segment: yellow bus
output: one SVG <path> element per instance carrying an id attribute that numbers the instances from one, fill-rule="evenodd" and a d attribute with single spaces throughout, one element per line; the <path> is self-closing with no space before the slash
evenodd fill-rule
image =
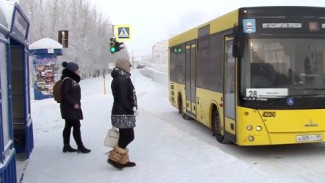
<path id="1" fill-rule="evenodd" d="M 313 7 L 245 7 L 236 10 L 191 29 L 173 37 L 169 41 L 169 101 L 185 119 L 192 118 L 210 128 L 219 143 L 233 142 L 242 146 L 311 143 L 324 141 L 325 129 L 325 8 Z"/>

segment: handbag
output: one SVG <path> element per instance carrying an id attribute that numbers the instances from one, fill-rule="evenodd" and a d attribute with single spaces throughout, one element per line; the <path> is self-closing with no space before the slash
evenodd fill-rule
<path id="1" fill-rule="evenodd" d="M 113 147 L 117 145 L 118 144 L 119 136 L 119 132 L 117 128 L 113 127 L 112 128 L 108 130 L 108 132 L 104 141 L 104 145 L 109 147 Z"/>

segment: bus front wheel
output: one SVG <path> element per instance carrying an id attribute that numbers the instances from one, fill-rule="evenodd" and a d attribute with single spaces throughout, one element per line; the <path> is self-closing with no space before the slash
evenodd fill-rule
<path id="1" fill-rule="evenodd" d="M 178 101 L 179 107 L 179 113 L 183 116 L 181 117 L 185 120 L 189 120 L 191 118 L 184 112 L 183 107 L 184 109 L 183 103 L 181 98 L 180 97 Z"/>
<path id="2" fill-rule="evenodd" d="M 224 144 L 228 144 L 229 142 L 229 140 L 225 138 L 223 134 L 221 133 L 220 120 L 219 115 L 217 109 L 213 109 L 212 117 L 213 127 L 213 134 L 218 142 Z"/>

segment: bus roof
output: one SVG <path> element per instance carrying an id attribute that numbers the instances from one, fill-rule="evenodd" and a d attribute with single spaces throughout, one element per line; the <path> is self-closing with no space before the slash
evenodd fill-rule
<path id="1" fill-rule="evenodd" d="M 214 19 L 196 27 L 192 28 L 187 31 L 177 35 L 169 39 L 169 47 L 171 47 L 193 40 L 198 38 L 199 29 L 204 27 L 210 25 L 209 30 L 209 34 L 211 34 L 227 30 L 232 29 L 234 25 L 239 23 L 239 16 L 243 16 L 243 14 L 250 16 L 259 15 L 261 16 L 266 15 L 282 15 L 280 14 L 295 16 L 301 15 L 306 16 L 318 15 L 323 17 L 324 13 L 324 7 L 318 7 L 296 6 L 259 6 L 255 7 L 242 7 Z"/>
<path id="2" fill-rule="evenodd" d="M 238 10 L 240 9 L 237 9 L 233 11 L 223 15 L 219 17 L 200 25 L 180 34 L 177 35 L 169 39 L 169 47 L 174 46 L 182 43 L 188 41 L 195 39 L 198 37 L 198 30 L 203 27 L 210 25 L 210 34 L 233 28 L 234 24 L 237 23 L 238 19 Z"/>

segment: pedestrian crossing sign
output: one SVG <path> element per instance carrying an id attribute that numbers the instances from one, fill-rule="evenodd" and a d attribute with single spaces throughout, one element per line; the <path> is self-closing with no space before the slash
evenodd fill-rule
<path id="1" fill-rule="evenodd" d="M 131 40 L 131 26 L 129 25 L 116 25 L 115 28 L 115 33 L 116 37 L 115 35 L 117 41 L 124 42 L 122 41 L 127 41 Z"/>

